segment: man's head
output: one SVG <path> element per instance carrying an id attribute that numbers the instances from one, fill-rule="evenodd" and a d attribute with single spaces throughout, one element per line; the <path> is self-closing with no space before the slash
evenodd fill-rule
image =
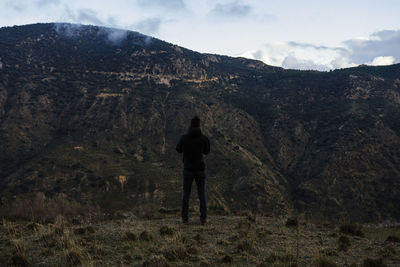
<path id="1" fill-rule="evenodd" d="M 200 126 L 200 120 L 198 116 L 195 116 L 195 117 L 191 119 L 191 127 L 195 128 L 199 128 Z"/>

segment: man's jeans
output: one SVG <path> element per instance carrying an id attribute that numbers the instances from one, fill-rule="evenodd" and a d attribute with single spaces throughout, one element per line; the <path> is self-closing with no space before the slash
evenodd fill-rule
<path id="1" fill-rule="evenodd" d="M 206 178 L 205 171 L 195 172 L 184 170 L 183 175 L 183 181 L 182 204 L 182 220 L 187 222 L 189 215 L 188 209 L 189 207 L 189 202 L 192 184 L 193 180 L 195 180 L 197 185 L 198 197 L 200 201 L 200 218 L 201 222 L 205 222 L 207 217 L 207 211 L 205 193 L 205 180 Z"/>

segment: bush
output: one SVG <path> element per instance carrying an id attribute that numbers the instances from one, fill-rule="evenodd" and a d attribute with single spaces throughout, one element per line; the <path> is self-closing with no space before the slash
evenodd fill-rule
<path id="1" fill-rule="evenodd" d="M 159 232 L 160 230 L 160 235 L 168 235 L 170 236 L 174 234 L 174 229 L 168 226 L 164 225 L 160 228 Z"/>
<path id="2" fill-rule="evenodd" d="M 297 227 L 298 225 L 298 219 L 295 217 L 291 217 L 293 218 L 288 218 L 285 224 L 288 227 Z"/>
<path id="3" fill-rule="evenodd" d="M 377 259 L 372 259 L 368 258 L 366 259 L 365 259 L 362 266 L 365 267 L 382 267 L 386 266 L 383 262 L 383 260 L 381 258 Z"/>
<path id="4" fill-rule="evenodd" d="M 242 252 L 246 251 L 248 252 L 252 251 L 252 244 L 247 240 L 242 240 L 238 243 L 237 248 L 239 252 Z"/>
<path id="5" fill-rule="evenodd" d="M 8 206 L 3 206 L 0 212 L 0 217 L 16 218 L 41 222 L 53 221 L 60 216 L 71 220 L 78 217 L 84 217 L 91 220 L 94 219 L 100 220 L 101 213 L 98 207 L 85 206 L 73 200 L 68 199 L 67 195 L 60 193 L 51 198 L 46 197 L 44 193 L 38 191 L 34 196 L 28 197 L 19 197 Z"/>
<path id="6" fill-rule="evenodd" d="M 315 260 L 314 262 L 316 267 L 335 267 L 338 265 L 335 263 L 327 257 L 325 256 L 319 255 Z"/>
<path id="7" fill-rule="evenodd" d="M 347 251 L 351 244 L 350 243 L 350 239 L 346 236 L 340 236 L 338 240 L 338 249 L 341 251 Z"/>
<path id="8" fill-rule="evenodd" d="M 149 232 L 145 230 L 145 231 L 142 232 L 139 236 L 139 240 L 144 241 L 149 241 L 153 239 L 153 237 Z"/>
<path id="9" fill-rule="evenodd" d="M 136 235 L 132 232 L 131 231 L 127 231 L 125 234 L 125 236 L 124 236 L 126 240 L 136 241 L 137 239 Z"/>
<path id="10" fill-rule="evenodd" d="M 350 223 L 345 223 L 347 224 L 342 224 L 340 227 L 340 232 L 346 234 L 358 236 L 363 237 L 364 235 L 364 233 L 362 231 L 362 226 L 358 224 Z"/>
<path id="11" fill-rule="evenodd" d="M 232 256 L 231 256 L 227 254 L 221 259 L 222 264 L 223 263 L 232 263 L 233 261 L 233 260 Z"/>
<path id="12" fill-rule="evenodd" d="M 389 235 L 386 240 L 388 242 L 400 242 L 400 237 L 399 237 L 395 235 Z"/>

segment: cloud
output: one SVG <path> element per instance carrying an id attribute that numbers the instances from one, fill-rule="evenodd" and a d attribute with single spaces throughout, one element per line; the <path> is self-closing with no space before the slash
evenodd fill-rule
<path id="1" fill-rule="evenodd" d="M 389 65 L 394 64 L 395 60 L 396 59 L 392 56 L 378 56 L 380 57 L 375 57 L 370 64 L 371 65 L 378 66 L 385 65 Z"/>
<path id="2" fill-rule="evenodd" d="M 244 20 L 248 20 L 246 21 L 252 23 L 261 24 L 267 22 L 276 21 L 277 19 L 276 17 L 270 14 L 266 13 L 261 10 L 257 10 L 252 6 L 248 4 L 244 3 L 240 0 L 237 0 L 232 2 L 226 3 L 219 3 L 214 6 L 208 13 L 207 18 L 211 20 L 215 23 L 226 22 L 241 22 Z"/>
<path id="3" fill-rule="evenodd" d="M 115 25 L 110 25 L 110 22 L 114 22 L 117 20 L 114 18 L 109 16 L 104 19 L 101 18 L 99 14 L 95 11 L 91 9 L 86 8 L 74 10 L 71 9 L 67 6 L 65 6 L 64 15 L 64 20 L 67 21 L 74 23 L 83 24 L 89 24 L 101 26 L 117 26 Z"/>
<path id="4" fill-rule="evenodd" d="M 118 45 L 123 41 L 125 40 L 128 35 L 128 31 L 127 30 L 123 30 L 110 28 L 103 28 L 101 31 L 101 33 L 106 35 L 107 40 L 114 44 Z"/>
<path id="5" fill-rule="evenodd" d="M 79 10 L 78 11 L 75 20 L 80 23 L 85 23 L 97 25 L 105 25 L 105 24 L 102 20 L 98 18 L 98 16 L 96 12 L 90 9 L 81 9 Z"/>
<path id="6" fill-rule="evenodd" d="M 142 20 L 132 26 L 134 29 L 144 34 L 150 35 L 154 34 L 158 32 L 162 22 L 160 18 L 154 17 L 156 18 L 150 18 Z"/>
<path id="7" fill-rule="evenodd" d="M 8 0 L 10 1 L 6 1 L 5 4 L 6 8 L 8 7 L 14 10 L 14 11 L 21 12 L 25 10 L 26 8 L 26 7 L 23 2 L 16 0 Z"/>
<path id="8" fill-rule="evenodd" d="M 322 70 L 324 71 L 340 67 L 349 67 L 353 65 L 342 59 L 346 57 L 347 50 L 343 48 L 332 48 L 324 46 L 318 46 L 306 43 L 290 42 L 272 42 L 267 44 L 261 49 L 244 53 L 242 56 L 263 61 L 267 64 L 275 66 L 280 66 L 286 68 L 307 70 L 311 69 L 316 70 Z"/>
<path id="9" fill-rule="evenodd" d="M 57 5 L 61 3 L 61 0 L 36 0 L 37 5 L 40 7 L 42 7 L 48 5 Z"/>
<path id="10" fill-rule="evenodd" d="M 29 3 L 23 0 L 9 0 L 5 2 L 5 6 L 10 8 L 17 12 L 21 12 L 23 11 L 32 9 L 34 7 L 42 8 L 49 5 L 55 5 L 60 4 L 61 0 L 34 0 Z"/>
<path id="11" fill-rule="evenodd" d="M 138 3 L 139 5 L 144 6 L 159 7 L 167 9 L 185 9 L 186 7 L 186 6 L 183 0 L 139 0 Z"/>
<path id="12" fill-rule="evenodd" d="M 118 45 L 123 41 L 125 40 L 128 35 L 129 32 L 126 30 L 102 27 L 101 29 L 96 33 L 107 41 L 112 43 L 116 45 Z M 84 25 L 80 24 L 60 23 L 55 23 L 54 26 L 55 31 L 59 34 L 69 38 L 74 38 L 80 35 L 83 29 L 84 30 L 85 29 Z"/>
<path id="13" fill-rule="evenodd" d="M 344 43 L 352 53 L 351 52 L 350 60 L 357 64 L 363 64 L 367 62 L 372 62 L 374 58 L 378 57 L 387 56 L 391 56 L 398 62 L 400 59 L 400 30 L 385 30 L 383 31 L 376 32 L 372 34 L 372 35 L 365 39 L 354 39 L 346 41 Z"/>
<path id="14" fill-rule="evenodd" d="M 326 71 L 330 69 L 325 65 L 316 63 L 312 60 L 308 59 L 300 59 L 298 58 L 294 55 L 288 55 L 290 56 L 286 56 L 282 63 L 282 67 L 289 69 L 301 69 L 305 70 L 316 69 Z"/>
<path id="15" fill-rule="evenodd" d="M 229 3 L 225 4 L 216 4 L 216 6 L 209 12 L 212 16 L 217 18 L 222 17 L 228 17 L 241 18 L 250 15 L 252 9 L 251 5 L 243 4 L 239 1 Z"/>
<path id="16" fill-rule="evenodd" d="M 388 65 L 400 62 L 400 31 L 386 31 L 373 32 L 368 38 L 355 38 L 350 40 L 344 41 L 342 47 L 335 47 L 319 46 L 307 43 L 289 42 L 270 42 L 260 49 L 243 53 L 242 56 L 254 59 L 261 60 L 267 64 L 286 68 L 308 70 L 317 70 L 324 71 L 332 69 L 345 68 L 355 66 L 362 64 L 373 65 Z"/>

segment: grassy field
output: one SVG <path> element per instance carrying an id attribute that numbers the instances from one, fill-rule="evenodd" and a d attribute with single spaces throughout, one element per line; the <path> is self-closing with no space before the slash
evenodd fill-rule
<path id="1" fill-rule="evenodd" d="M 67 219 L 59 216 L 49 223 L 3 219 L 0 225 L 0 266 L 15 265 L 24 266 L 113 266 L 117 265 L 122 266 L 400 266 L 400 228 L 391 228 L 354 225 L 356 224 L 311 223 L 300 217 L 292 219 L 269 217 L 256 217 L 251 214 L 240 216 L 210 216 L 208 225 L 200 225 L 197 215 L 193 215 L 188 225 L 181 224 L 178 214 L 162 214 L 151 219 L 138 218 L 132 214 L 125 215 L 120 218 L 87 221 L 76 219 Z"/>

